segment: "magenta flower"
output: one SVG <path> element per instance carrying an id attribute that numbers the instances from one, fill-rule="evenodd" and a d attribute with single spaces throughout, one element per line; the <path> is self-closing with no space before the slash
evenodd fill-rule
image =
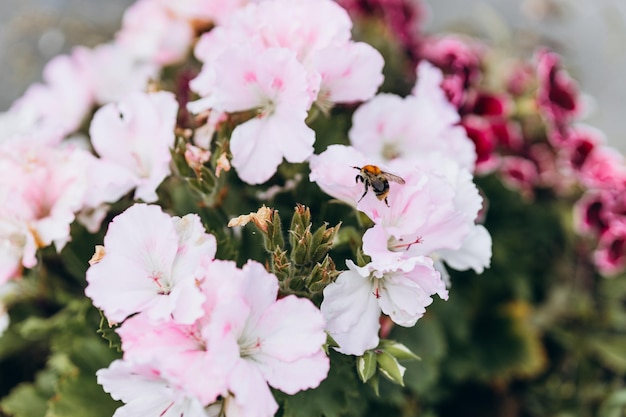
<path id="1" fill-rule="evenodd" d="M 593 255 L 594 262 L 601 273 L 608 276 L 612 276 L 622 271 L 626 268 L 626 222 L 623 220 L 617 220 L 610 223 L 609 226 L 600 238 L 597 248 Z"/>

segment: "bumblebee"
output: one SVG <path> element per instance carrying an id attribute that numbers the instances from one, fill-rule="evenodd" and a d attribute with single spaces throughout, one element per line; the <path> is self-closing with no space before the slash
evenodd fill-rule
<path id="1" fill-rule="evenodd" d="M 360 202 L 368 192 L 371 187 L 379 200 L 384 200 L 386 205 L 389 206 L 387 198 L 389 191 L 389 181 L 395 182 L 399 184 L 405 184 L 405 180 L 402 178 L 393 174 L 383 171 L 378 166 L 372 165 L 365 165 L 362 167 L 351 166 L 351 167 L 360 171 L 356 176 L 355 180 L 358 184 L 360 180 L 364 185 L 364 193 L 358 201 Z"/>

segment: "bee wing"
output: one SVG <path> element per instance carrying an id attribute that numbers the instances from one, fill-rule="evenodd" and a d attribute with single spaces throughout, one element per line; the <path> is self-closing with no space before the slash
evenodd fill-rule
<path id="1" fill-rule="evenodd" d="M 395 182 L 399 184 L 405 184 L 405 180 L 402 178 L 396 175 L 386 172 L 382 172 L 381 175 L 382 176 L 389 181 Z"/>

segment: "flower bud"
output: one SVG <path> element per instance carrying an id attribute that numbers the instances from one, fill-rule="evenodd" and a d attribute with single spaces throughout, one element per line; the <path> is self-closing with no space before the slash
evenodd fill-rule
<path id="1" fill-rule="evenodd" d="M 375 352 L 372 350 L 368 350 L 361 356 L 357 358 L 356 366 L 358 375 L 362 382 L 366 382 L 375 375 L 377 367 L 377 360 Z"/>
<path id="2" fill-rule="evenodd" d="M 385 351 L 380 351 L 377 355 L 377 360 L 380 372 L 380 373 L 391 381 L 396 383 L 404 387 L 403 376 L 406 368 L 399 364 L 398 360 L 394 356 L 389 353 Z"/>

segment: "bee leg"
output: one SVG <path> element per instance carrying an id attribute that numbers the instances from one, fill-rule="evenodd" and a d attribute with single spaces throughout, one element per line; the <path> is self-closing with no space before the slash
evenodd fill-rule
<path id="1" fill-rule="evenodd" d="M 358 181 L 364 182 L 364 180 L 362 176 L 360 175 L 356 175 L 355 180 L 356 183 L 360 182 Z"/>
<path id="2" fill-rule="evenodd" d="M 387 196 L 386 198 L 385 196 L 384 201 L 388 208 L 389 206 L 390 208 L 388 201 Z"/>
<path id="3" fill-rule="evenodd" d="M 360 202 L 364 197 L 367 193 L 369 189 L 369 183 L 366 179 L 364 182 L 364 191 L 362 195 L 358 201 L 356 202 Z"/>

